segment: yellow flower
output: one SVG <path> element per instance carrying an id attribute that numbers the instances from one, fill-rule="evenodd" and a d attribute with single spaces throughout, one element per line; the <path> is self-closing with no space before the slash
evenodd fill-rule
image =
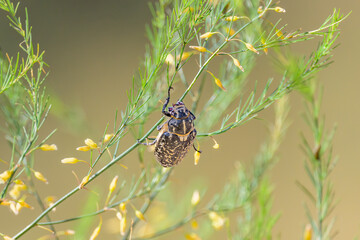
<path id="1" fill-rule="evenodd" d="M 66 164 L 74 164 L 78 162 L 79 160 L 76 158 L 72 158 L 74 157 L 70 158 L 65 158 L 61 160 L 61 163 Z"/>
<path id="2" fill-rule="evenodd" d="M 219 81 L 221 80 L 217 78 L 213 79 L 215 80 L 215 84 L 223 90 L 226 91 L 225 87 L 223 86 L 221 81 Z"/>
<path id="3" fill-rule="evenodd" d="M 198 227 L 198 222 L 194 219 L 193 219 L 190 224 L 191 224 L 192 229 L 198 229 L 199 225 Z"/>
<path id="4" fill-rule="evenodd" d="M 3 199 L 0 199 L 0 205 L 7 206 L 11 204 L 11 202 L 7 200 Z"/>
<path id="5" fill-rule="evenodd" d="M 4 239 L 5 240 L 15 240 L 13 238 L 6 235 L 2 235 L 2 236 Z"/>
<path id="6" fill-rule="evenodd" d="M 11 190 L 10 189 L 9 195 L 14 199 L 18 199 L 20 197 L 21 193 L 21 191 L 26 190 L 27 188 L 27 186 L 25 184 L 21 183 L 19 184 L 15 184 Z"/>
<path id="7" fill-rule="evenodd" d="M 190 52 L 183 52 L 181 56 L 181 61 L 183 61 L 190 57 L 192 53 Z M 177 58 L 177 60 L 180 60 L 180 55 L 178 55 Z"/>
<path id="8" fill-rule="evenodd" d="M 259 6 L 257 10 L 258 15 L 259 14 L 262 14 L 264 11 L 262 6 Z"/>
<path id="9" fill-rule="evenodd" d="M 188 240 L 201 240 L 201 238 L 195 233 L 189 233 L 185 235 L 185 238 Z"/>
<path id="10" fill-rule="evenodd" d="M 204 47 L 200 46 L 189 46 L 189 48 L 193 49 L 200 52 L 205 52 L 208 50 Z"/>
<path id="11" fill-rule="evenodd" d="M 120 221 L 123 217 L 122 214 L 119 212 L 118 213 L 117 211 L 116 216 Z"/>
<path id="12" fill-rule="evenodd" d="M 13 201 L 10 202 L 10 208 L 12 212 L 16 215 L 18 215 L 19 212 L 23 207 L 31 209 L 34 207 L 32 207 L 23 200 L 25 199 L 21 199 L 17 202 Z"/>
<path id="13" fill-rule="evenodd" d="M 249 43 L 245 43 L 246 47 L 251 51 L 257 54 L 259 54 L 259 52 L 253 47 L 254 46 Z"/>
<path id="14" fill-rule="evenodd" d="M 212 36 L 218 32 L 207 32 L 203 34 L 200 36 L 200 39 L 207 39 L 211 37 Z"/>
<path id="15" fill-rule="evenodd" d="M 225 222 L 225 218 L 224 218 L 220 216 L 215 212 L 210 212 L 209 215 L 210 220 L 211 218 L 213 228 L 216 230 L 219 230 L 224 226 Z"/>
<path id="16" fill-rule="evenodd" d="M 182 13 L 193 12 L 194 10 L 194 8 L 192 7 L 188 7 L 182 11 Z"/>
<path id="17" fill-rule="evenodd" d="M 242 72 L 244 72 L 244 68 L 240 65 L 240 63 L 237 59 L 232 57 L 234 65 L 239 68 Z"/>
<path id="18" fill-rule="evenodd" d="M 275 7 L 274 10 L 279 13 L 284 13 L 287 11 L 283 8 L 279 7 Z"/>
<path id="19" fill-rule="evenodd" d="M 55 144 L 47 145 L 49 144 L 44 144 L 40 146 L 40 149 L 43 151 L 55 151 L 57 150 L 57 146 Z"/>
<path id="20" fill-rule="evenodd" d="M 226 32 L 231 36 L 235 34 L 236 33 L 234 29 L 226 27 Z"/>
<path id="21" fill-rule="evenodd" d="M 92 139 L 88 138 L 84 141 L 86 142 L 84 143 L 92 149 L 96 149 L 98 146 L 97 145 Z"/>
<path id="22" fill-rule="evenodd" d="M 309 224 L 307 224 L 304 232 L 304 236 L 303 239 L 306 240 L 311 240 L 312 238 L 312 226 Z"/>
<path id="23" fill-rule="evenodd" d="M 35 171 L 34 170 L 34 175 L 37 179 L 46 183 L 47 185 L 48 183 L 48 181 L 47 180 L 41 172 Z"/>
<path id="24" fill-rule="evenodd" d="M 94 230 L 92 234 L 89 239 L 89 240 L 93 240 L 97 238 L 100 232 L 102 224 L 102 220 L 100 220 L 100 222 L 96 228 Z"/>
<path id="25" fill-rule="evenodd" d="M 107 141 L 111 140 L 112 137 L 114 137 L 114 134 L 106 134 L 104 137 L 104 142 L 109 142 Z"/>
<path id="26" fill-rule="evenodd" d="M 168 54 L 165 60 L 165 63 L 169 65 L 175 65 L 175 60 L 172 54 Z"/>
<path id="27" fill-rule="evenodd" d="M 146 221 L 146 220 L 142 212 L 138 210 L 135 210 L 135 214 L 137 218 L 141 219 L 142 221 Z"/>
<path id="28" fill-rule="evenodd" d="M 125 214 L 126 214 L 127 210 L 126 209 L 126 203 L 123 202 L 119 204 L 119 208 L 122 213 Z"/>
<path id="29" fill-rule="evenodd" d="M 218 80 L 218 78 L 214 76 L 214 74 L 209 71 L 206 71 L 211 74 L 214 79 L 216 85 L 222 89 L 222 90 L 226 91 L 226 90 L 222 84 L 220 80 L 219 78 Z"/>
<path id="30" fill-rule="evenodd" d="M 193 193 L 191 201 L 192 206 L 196 206 L 200 201 L 200 195 L 198 190 L 195 190 Z"/>
<path id="31" fill-rule="evenodd" d="M 200 159 L 200 152 L 199 151 L 195 151 L 194 156 L 194 164 L 197 165 L 198 165 L 198 163 Z"/>
<path id="32" fill-rule="evenodd" d="M 123 237 L 125 235 L 127 222 L 125 215 L 120 221 L 120 233 Z"/>
<path id="33" fill-rule="evenodd" d="M 11 176 L 13 172 L 12 170 L 8 170 L 4 171 L 4 172 L 0 174 L 0 184 L 4 184 Z"/>
<path id="34" fill-rule="evenodd" d="M 28 208 L 29 209 L 33 209 L 33 207 L 26 203 L 24 199 L 20 199 L 18 202 L 18 204 L 22 207 Z"/>
<path id="35" fill-rule="evenodd" d="M 71 229 L 66 230 L 64 231 L 64 235 L 68 236 L 69 235 L 74 235 L 75 233 L 75 231 Z"/>
<path id="36" fill-rule="evenodd" d="M 53 206 L 55 201 L 55 197 L 53 196 L 49 196 L 45 198 L 45 202 L 48 207 L 49 207 Z M 53 208 L 52 211 L 55 212 L 56 210 L 56 208 Z"/>
<path id="37" fill-rule="evenodd" d="M 240 19 L 240 17 L 236 16 L 230 16 L 232 17 L 227 17 L 226 16 L 225 21 L 230 21 L 228 22 L 235 21 L 236 21 Z"/>
<path id="38" fill-rule="evenodd" d="M 90 177 L 90 173 L 89 175 L 85 176 L 82 180 L 79 186 L 79 189 L 83 189 L 86 184 L 88 183 Z"/>
<path id="39" fill-rule="evenodd" d="M 261 39 L 261 43 L 263 44 L 263 47 L 266 45 L 265 40 L 266 39 Z M 267 54 L 268 53 L 268 49 L 267 48 L 263 48 L 264 53 Z"/>
<path id="40" fill-rule="evenodd" d="M 90 146 L 80 146 L 82 147 L 77 147 L 76 150 L 79 151 L 84 151 L 85 152 L 90 150 L 91 149 Z"/>
<path id="41" fill-rule="evenodd" d="M 115 176 L 112 181 L 110 185 L 109 186 L 109 192 L 112 193 L 115 189 L 117 184 L 118 178 L 118 176 Z"/>

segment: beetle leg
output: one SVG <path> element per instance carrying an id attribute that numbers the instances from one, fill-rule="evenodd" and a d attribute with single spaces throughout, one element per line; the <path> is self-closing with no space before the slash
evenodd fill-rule
<path id="1" fill-rule="evenodd" d="M 149 143 L 144 143 L 140 142 L 139 138 L 138 140 L 136 141 L 140 144 L 148 146 L 154 145 L 157 141 L 157 140 L 156 138 L 153 142 Z"/>
<path id="2" fill-rule="evenodd" d="M 160 131 L 162 129 L 166 122 L 165 122 L 162 124 L 157 126 L 157 130 Z"/>
<path id="3" fill-rule="evenodd" d="M 194 143 L 193 146 L 194 150 L 200 153 L 201 153 L 203 152 L 199 150 L 195 147 Z"/>
<path id="4" fill-rule="evenodd" d="M 170 117 L 171 117 L 171 114 L 170 113 L 166 111 L 166 108 L 170 100 L 170 90 L 172 89 L 171 85 L 168 90 L 168 97 L 167 97 L 165 102 L 163 106 L 162 112 L 165 116 Z"/>

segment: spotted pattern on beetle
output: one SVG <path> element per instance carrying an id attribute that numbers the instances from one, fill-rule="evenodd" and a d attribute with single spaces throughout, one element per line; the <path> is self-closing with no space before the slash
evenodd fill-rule
<path id="1" fill-rule="evenodd" d="M 163 106 L 162 113 L 169 118 L 165 123 L 158 127 L 159 133 L 154 142 L 150 143 L 142 143 L 145 145 L 155 145 L 154 155 L 155 155 L 157 161 L 164 167 L 171 167 L 180 163 L 187 153 L 193 144 L 194 140 L 196 136 L 197 132 L 194 125 L 194 121 L 196 118 L 193 113 L 188 110 L 184 104 L 184 103 L 179 101 L 171 107 L 168 108 L 168 112 L 166 109 L 170 99 L 170 87 L 168 91 L 168 96 Z"/>

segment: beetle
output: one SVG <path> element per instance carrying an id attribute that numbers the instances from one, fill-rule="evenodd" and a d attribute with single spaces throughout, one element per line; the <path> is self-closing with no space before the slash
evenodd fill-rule
<path id="1" fill-rule="evenodd" d="M 154 155 L 155 155 L 157 161 L 164 167 L 171 167 L 180 163 L 185 156 L 189 151 L 192 145 L 195 150 L 199 152 L 193 144 L 194 140 L 196 136 L 197 132 L 194 125 L 194 121 L 196 118 L 192 112 L 187 109 L 183 102 L 179 101 L 176 103 L 166 111 L 168 105 L 170 100 L 170 91 L 173 87 L 169 87 L 168 91 L 168 95 L 162 109 L 162 114 L 170 118 L 166 122 L 156 128 L 159 132 L 156 138 L 153 142 L 149 143 L 141 143 L 147 145 L 155 145 Z"/>

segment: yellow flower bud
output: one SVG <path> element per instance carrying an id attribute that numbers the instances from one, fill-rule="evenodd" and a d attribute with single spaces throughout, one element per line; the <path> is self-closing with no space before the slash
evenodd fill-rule
<path id="1" fill-rule="evenodd" d="M 119 204 L 119 208 L 122 213 L 125 214 L 127 212 L 126 207 L 126 203 L 123 202 Z"/>
<path id="2" fill-rule="evenodd" d="M 77 147 L 76 150 L 79 151 L 84 151 L 85 152 L 90 150 L 91 149 L 90 146 L 80 146 L 82 147 Z"/>
<path id="3" fill-rule="evenodd" d="M 188 240 L 201 240 L 201 238 L 195 233 L 189 233 L 185 235 L 185 238 Z"/>
<path id="4" fill-rule="evenodd" d="M 219 149 L 219 144 L 217 143 L 216 142 L 213 146 L 214 149 Z"/>
<path id="5" fill-rule="evenodd" d="M 61 163 L 66 164 L 74 164 L 78 162 L 79 160 L 76 158 L 72 158 L 74 157 L 70 158 L 65 158 L 61 160 Z"/>
<path id="6" fill-rule="evenodd" d="M 198 165 L 198 163 L 200 159 L 200 152 L 199 151 L 195 151 L 194 156 L 194 165 Z"/>
<path id="7" fill-rule="evenodd" d="M 226 27 L 226 32 L 231 36 L 235 34 L 236 33 L 234 29 Z"/>
<path id="8" fill-rule="evenodd" d="M 221 81 L 219 81 L 221 80 L 217 78 L 213 79 L 215 80 L 215 84 L 223 90 L 226 91 L 225 87 L 223 86 Z"/>
<path id="9" fill-rule="evenodd" d="M 125 235 L 127 222 L 126 217 L 123 217 L 120 221 L 120 233 L 123 237 Z"/>
<path id="10" fill-rule="evenodd" d="M 268 53 L 268 49 L 267 48 L 263 48 L 264 53 L 267 54 Z M 266 44 L 265 41 L 265 39 L 261 39 L 261 42 L 264 46 Z"/>
<path id="11" fill-rule="evenodd" d="M 236 58 L 232 58 L 233 60 L 234 65 L 239 68 L 242 72 L 244 72 L 244 68 L 240 65 L 240 63 Z"/>
<path id="12" fill-rule="evenodd" d="M 169 65 L 175 65 L 175 61 L 174 57 L 170 54 L 168 54 L 165 60 L 165 63 Z"/>
<path id="13" fill-rule="evenodd" d="M 275 12 L 281 13 L 285 13 L 287 11 L 283 8 L 279 7 L 276 7 L 274 8 Z"/>
<path id="14" fill-rule="evenodd" d="M 200 52 L 205 52 L 208 50 L 204 47 L 200 46 L 189 46 L 189 48 L 193 49 Z"/>
<path id="15" fill-rule="evenodd" d="M 239 20 L 241 18 L 237 16 L 230 16 L 232 17 L 227 17 L 226 16 L 225 21 L 227 21 L 231 22 L 232 20 L 232 22 L 235 21 Z"/>
<path id="16" fill-rule="evenodd" d="M 47 145 L 49 144 L 44 144 L 40 146 L 40 149 L 43 151 L 55 151 L 57 150 L 57 146 L 55 144 Z"/>
<path id="17" fill-rule="evenodd" d="M 104 142 L 109 142 L 107 141 L 111 140 L 112 137 L 114 137 L 114 134 L 106 134 L 104 137 Z"/>
<path id="18" fill-rule="evenodd" d="M 65 230 L 64 233 L 65 236 L 74 235 L 75 233 L 75 231 L 71 229 L 67 229 L 69 230 Z"/>
<path id="19" fill-rule="evenodd" d="M 45 202 L 47 206 L 48 207 L 49 207 L 53 206 L 55 201 L 55 197 L 53 196 L 49 196 L 45 198 Z M 56 210 L 56 208 L 53 208 L 52 211 L 55 212 Z"/>
<path id="20" fill-rule="evenodd" d="M 218 32 L 207 32 L 203 34 L 200 36 L 200 39 L 207 39 L 211 37 L 212 36 Z"/>
<path id="21" fill-rule="evenodd" d="M 245 43 L 246 47 L 251 51 L 257 54 L 259 54 L 259 52 L 253 47 L 254 46 L 249 43 Z"/>
<path id="22" fill-rule="evenodd" d="M 136 217 L 143 221 L 147 221 L 146 220 L 142 212 L 138 210 L 135 210 L 135 213 Z"/>
<path id="23" fill-rule="evenodd" d="M 1 236 L 5 239 L 3 240 L 15 240 L 13 238 L 6 235 Z"/>
<path id="24" fill-rule="evenodd" d="M 47 180 L 41 172 L 36 171 L 35 170 L 34 175 L 37 179 L 46 183 L 47 185 L 48 183 L 48 181 Z"/>
<path id="25" fill-rule="evenodd" d="M 84 141 L 86 142 L 84 143 L 92 149 L 96 149 L 98 146 L 97 145 L 92 139 L 88 138 Z"/>
<path id="26" fill-rule="evenodd" d="M 99 225 L 95 228 L 92 234 L 89 239 L 89 240 L 93 240 L 97 238 L 99 234 L 101 229 L 102 221 L 100 221 Z"/>
<path id="27" fill-rule="evenodd" d="M 264 11 L 262 6 L 259 6 L 257 10 L 258 15 L 259 14 L 262 14 Z"/>
<path id="28" fill-rule="evenodd" d="M 90 173 L 89 175 L 85 176 L 82 180 L 79 186 L 79 189 L 83 189 L 83 188 L 88 182 L 90 177 Z"/>
<path id="29" fill-rule="evenodd" d="M 192 229 L 198 229 L 199 225 L 198 227 L 198 223 L 194 218 L 191 222 L 191 225 Z"/>
<path id="30" fill-rule="evenodd" d="M 218 80 L 218 78 L 214 76 L 214 74 L 209 71 L 206 71 L 210 74 L 211 74 L 214 79 L 216 85 L 222 89 L 222 90 L 226 91 L 226 90 L 223 86 L 220 80 L 219 78 Z"/>
<path id="31" fill-rule="evenodd" d="M 110 185 L 109 186 L 109 192 L 111 192 L 112 193 L 115 189 L 117 184 L 118 178 L 118 176 L 115 176 L 112 181 Z"/>
<path id="32" fill-rule="evenodd" d="M 306 240 L 311 240 L 312 238 L 312 226 L 309 224 L 307 224 L 305 228 L 303 239 Z"/>
<path id="33" fill-rule="evenodd" d="M 192 53 L 190 52 L 183 52 L 181 56 L 181 61 L 183 61 L 189 58 L 190 57 Z M 178 55 L 177 58 L 177 60 L 180 60 L 180 55 Z"/>
<path id="34" fill-rule="evenodd" d="M 200 195 L 198 190 L 195 190 L 193 193 L 191 201 L 192 206 L 196 206 L 200 201 Z"/>
<path id="35" fill-rule="evenodd" d="M 194 10 L 194 8 L 192 7 L 188 7 L 182 11 L 182 13 L 193 12 Z"/>

